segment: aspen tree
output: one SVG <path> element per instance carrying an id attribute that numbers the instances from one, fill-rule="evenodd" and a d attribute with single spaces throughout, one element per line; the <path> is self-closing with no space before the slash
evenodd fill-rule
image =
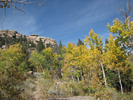
<path id="1" fill-rule="evenodd" d="M 132 50 L 132 42 L 130 40 L 130 34 L 132 37 L 133 33 L 133 21 L 129 21 L 130 17 L 129 18 L 128 20 L 127 18 L 123 24 L 121 21 L 120 22 L 118 18 L 113 21 L 113 25 L 111 27 L 109 23 L 108 22 L 107 26 L 109 30 L 109 32 L 113 32 L 111 33 L 115 34 L 116 41 L 115 39 L 115 41 L 117 46 L 121 46 L 121 48 L 127 51 L 130 50 Z"/>
<path id="2" fill-rule="evenodd" d="M 105 57 L 106 58 L 104 64 L 105 62 L 107 66 L 105 67 L 108 69 L 113 70 L 118 72 L 119 82 L 121 87 L 121 91 L 123 95 L 123 89 L 120 75 L 120 71 L 124 72 L 128 70 L 128 68 L 126 64 L 125 65 L 127 58 L 126 52 L 116 45 L 114 38 L 114 36 L 110 35 L 109 40 L 108 38 L 109 42 L 110 43 L 106 44 L 105 50 L 106 48 L 106 52 L 104 53 Z"/>
<path id="3" fill-rule="evenodd" d="M 90 49 L 89 52 L 93 52 L 92 53 L 94 57 L 93 60 L 94 58 L 94 62 L 98 62 L 102 69 L 104 81 L 105 82 L 105 86 L 107 86 L 106 76 L 105 73 L 102 61 L 102 51 L 103 53 L 102 48 L 102 43 L 103 45 L 102 41 L 102 37 L 99 37 L 99 35 L 95 34 L 92 28 L 90 32 L 89 31 L 89 36 L 86 36 L 85 41 L 84 39 L 85 44 L 87 44 L 88 45 Z"/>

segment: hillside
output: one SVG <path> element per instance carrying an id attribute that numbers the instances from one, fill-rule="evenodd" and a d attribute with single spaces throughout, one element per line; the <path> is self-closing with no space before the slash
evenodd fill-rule
<path id="1" fill-rule="evenodd" d="M 40 40 L 40 38 L 42 42 L 45 47 L 50 47 L 48 46 L 55 48 L 53 47 L 58 46 L 57 42 L 53 39 L 45 37 L 41 37 L 35 34 L 31 34 L 30 36 L 23 35 L 22 33 L 18 33 L 18 32 L 14 30 L 15 31 L 11 30 L 0 30 L 0 41 L 1 39 L 0 43 L 0 47 L 3 49 L 4 49 L 9 45 L 17 43 L 27 43 L 27 46 L 28 48 L 32 47 L 36 47 Z"/>

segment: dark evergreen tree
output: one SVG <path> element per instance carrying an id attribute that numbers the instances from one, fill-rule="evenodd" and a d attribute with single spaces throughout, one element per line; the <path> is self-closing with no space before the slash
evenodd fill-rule
<path id="1" fill-rule="evenodd" d="M 22 45 L 22 50 L 25 54 L 27 50 L 27 43 L 26 43 Z"/>
<path id="2" fill-rule="evenodd" d="M 32 40 L 31 45 L 31 47 L 35 47 L 35 45 Z"/>
<path id="3" fill-rule="evenodd" d="M 79 38 L 78 41 L 77 46 L 81 45 L 85 45 L 84 44 Z"/>
<path id="4" fill-rule="evenodd" d="M 0 38 L 0 47 L 3 45 L 5 45 L 5 39 L 1 37 Z"/>
<path id="5" fill-rule="evenodd" d="M 52 47 L 52 44 L 50 42 L 46 44 L 47 49 L 49 47 L 53 48 Z"/>
<path id="6" fill-rule="evenodd" d="M 23 41 L 25 41 L 26 43 L 27 39 L 25 35 L 24 34 Z"/>
<path id="7" fill-rule="evenodd" d="M 109 43 L 109 40 L 107 38 L 105 41 L 105 47 L 106 45 L 107 44 Z M 104 50 L 103 48 L 104 52 L 108 51 L 104 48 Z"/>
<path id="8" fill-rule="evenodd" d="M 61 42 L 61 41 L 60 39 L 59 46 L 59 52 L 61 55 L 61 50 L 63 46 Z"/>
<path id="9" fill-rule="evenodd" d="M 3 45 L 1 41 L 0 42 L 0 47 L 2 47 L 2 45 Z"/>
<path id="10" fill-rule="evenodd" d="M 22 44 L 22 34 L 19 38 L 20 40 L 20 44 Z"/>
<path id="11" fill-rule="evenodd" d="M 1 41 L 4 46 L 5 44 L 5 40 L 6 39 L 2 38 L 2 41 Z"/>
<path id="12" fill-rule="evenodd" d="M 5 37 L 5 42 L 8 47 L 9 47 L 10 43 L 10 37 Z"/>
<path id="13" fill-rule="evenodd" d="M 59 48 L 62 47 L 61 39 L 59 43 Z"/>
<path id="14" fill-rule="evenodd" d="M 44 49 L 45 49 L 45 46 L 42 41 L 41 38 L 40 39 L 36 47 L 37 51 L 40 52 Z"/>
<path id="15" fill-rule="evenodd" d="M 31 40 L 29 40 L 28 43 L 31 44 Z"/>

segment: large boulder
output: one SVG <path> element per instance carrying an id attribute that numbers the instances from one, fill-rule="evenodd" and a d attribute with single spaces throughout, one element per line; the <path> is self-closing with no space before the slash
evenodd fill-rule
<path id="1" fill-rule="evenodd" d="M 29 71 L 28 70 L 27 75 L 33 75 L 33 71 Z"/>
<path id="2" fill-rule="evenodd" d="M 4 45 L 0 48 L 5 49 L 6 49 L 6 47 L 8 46 Z"/>

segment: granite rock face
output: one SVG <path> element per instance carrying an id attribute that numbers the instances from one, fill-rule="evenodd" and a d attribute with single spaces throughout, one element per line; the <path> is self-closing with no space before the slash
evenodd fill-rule
<path id="1" fill-rule="evenodd" d="M 8 36 L 11 37 L 18 38 L 21 34 L 16 31 L 8 30 L 0 30 L 0 37 Z"/>
<path id="2" fill-rule="evenodd" d="M 47 45 L 45 44 L 51 43 L 49 44 L 56 45 L 58 43 L 54 40 L 50 38 L 45 37 L 41 37 L 37 35 L 34 34 L 34 35 L 27 36 L 26 38 L 29 40 L 33 41 L 35 45 L 36 44 L 39 42 L 40 38 L 41 38 L 42 41 L 45 46 Z"/>
<path id="3" fill-rule="evenodd" d="M 33 41 L 34 44 L 38 44 L 38 43 L 40 39 L 40 37 L 42 41 L 45 46 L 47 46 L 45 45 L 50 43 L 52 45 L 58 45 L 56 41 L 50 38 L 45 37 L 41 37 L 35 34 L 31 34 L 30 36 L 26 36 L 27 40 L 29 41 Z M 23 34 L 16 32 L 18 31 L 8 30 L 0 30 L 0 37 L 8 36 L 9 37 L 18 38 L 22 35 L 23 38 L 25 36 Z"/>

